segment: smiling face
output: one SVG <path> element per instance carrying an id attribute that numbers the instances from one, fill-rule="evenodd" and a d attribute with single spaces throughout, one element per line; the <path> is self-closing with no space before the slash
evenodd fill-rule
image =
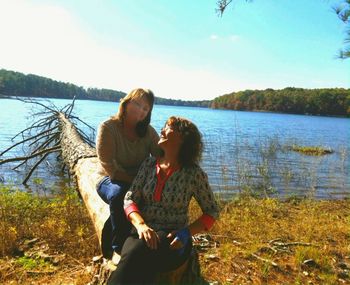
<path id="1" fill-rule="evenodd" d="M 203 149 L 203 144 L 201 135 L 196 125 L 187 119 L 175 116 L 171 116 L 166 122 L 166 123 L 160 134 L 160 139 L 158 145 L 164 150 L 165 154 L 170 153 L 175 153 L 178 157 L 178 161 L 182 167 L 192 166 L 198 164 L 200 161 Z"/>
<path id="2" fill-rule="evenodd" d="M 177 150 L 180 149 L 183 139 L 181 133 L 173 128 L 171 125 L 167 124 L 162 128 L 160 135 L 160 139 L 158 143 L 159 146 L 164 150 L 169 149 L 173 150 Z"/>

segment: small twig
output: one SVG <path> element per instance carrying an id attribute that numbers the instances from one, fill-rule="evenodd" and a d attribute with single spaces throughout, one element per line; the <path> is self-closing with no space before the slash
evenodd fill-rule
<path id="1" fill-rule="evenodd" d="M 91 145 L 89 146 L 94 146 L 95 142 L 91 141 L 86 134 L 82 131 L 78 129 L 77 130 L 80 135 L 81 135 L 84 140 L 85 141 L 89 143 Z"/>
<path id="2" fill-rule="evenodd" d="M 318 245 L 310 244 L 312 243 L 297 242 L 291 242 L 289 243 L 285 243 L 284 246 L 311 246 L 318 247 Z"/>
<path id="3" fill-rule="evenodd" d="M 88 127 L 94 132 L 95 130 L 93 127 L 83 121 L 79 118 L 75 116 L 70 116 L 70 118 L 74 119 L 79 121 Z"/>
<path id="4" fill-rule="evenodd" d="M 71 104 L 67 110 L 68 116 L 69 118 L 71 115 L 71 113 L 74 107 L 76 96 L 74 96 Z"/>
<path id="5" fill-rule="evenodd" d="M 279 267 L 278 264 L 273 261 L 263 258 L 253 253 L 250 255 L 252 256 L 259 260 L 269 264 L 273 266 L 274 267 Z"/>
<path id="6" fill-rule="evenodd" d="M 36 104 L 43 107 L 43 108 L 47 109 L 56 114 L 57 112 L 58 114 L 58 110 L 55 110 L 37 101 L 25 99 L 16 98 L 19 100 L 25 103 L 29 103 Z"/>
<path id="7" fill-rule="evenodd" d="M 57 134 L 60 134 L 60 132 L 53 132 L 55 133 L 50 133 L 42 136 L 37 139 L 29 144 L 29 148 L 30 147 L 42 139 L 46 137 L 47 137 L 54 136 L 50 138 L 43 143 L 42 142 L 41 146 L 45 144 L 48 141 L 52 141 L 53 138 L 57 137 Z M 38 150 L 40 148 L 39 146 Z"/>

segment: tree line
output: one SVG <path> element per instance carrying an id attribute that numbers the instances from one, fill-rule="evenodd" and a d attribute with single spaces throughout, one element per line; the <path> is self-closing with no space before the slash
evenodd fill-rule
<path id="1" fill-rule="evenodd" d="M 168 99 L 157 97 L 155 99 L 155 103 L 161 105 L 180 106 L 203 107 L 209 107 L 217 109 L 224 109 L 248 111 L 265 111 L 300 114 L 344 116 L 350 116 L 350 89 L 337 88 L 319 89 L 306 89 L 289 87 L 281 90 L 268 89 L 264 90 L 248 90 L 236 92 L 217 97 L 213 100 L 191 101 Z M 127 94 L 123 92 L 107 89 L 90 88 L 86 89 L 70 83 L 64 83 L 44 77 L 31 74 L 26 75 L 22 73 L 0 69 L 0 94 L 10 96 L 53 98 L 71 99 L 75 96 L 78 99 L 109 101 L 117 102 Z"/>
<path id="2" fill-rule="evenodd" d="M 66 83 L 54 80 L 44 77 L 32 74 L 26 75 L 22 73 L 3 69 L 0 69 L 0 94 L 9 96 L 28 97 L 54 98 L 69 99 L 73 99 L 74 96 L 78 99 L 109 101 L 117 102 L 127 94 L 123 92 L 108 89 L 88 88 L 86 89 L 70 83 Z M 156 104 L 167 105 L 204 107 L 208 107 L 212 101 L 189 101 L 168 99 L 156 97 L 155 102 Z"/>
<path id="3" fill-rule="evenodd" d="M 342 116 L 350 116 L 350 89 L 338 88 L 308 89 L 288 87 L 280 90 L 269 89 L 263 90 L 247 90 L 224 95 L 216 98 L 211 102 L 211 107 L 217 109 L 224 109 L 248 111 L 266 111 L 286 113 L 319 115 Z"/>

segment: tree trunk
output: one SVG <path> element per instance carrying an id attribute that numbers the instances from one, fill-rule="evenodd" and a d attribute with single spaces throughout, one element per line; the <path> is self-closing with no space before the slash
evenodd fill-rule
<path id="1" fill-rule="evenodd" d="M 96 150 L 84 142 L 76 130 L 75 126 L 61 113 L 59 117 L 61 128 L 61 139 L 62 155 L 64 162 L 69 168 L 70 173 L 76 180 L 79 191 L 88 211 L 94 225 L 100 243 L 101 245 L 101 235 L 104 223 L 109 216 L 109 210 L 108 206 L 99 196 L 96 190 L 96 186 L 98 177 L 97 172 L 97 166 L 98 160 L 96 154 Z"/>

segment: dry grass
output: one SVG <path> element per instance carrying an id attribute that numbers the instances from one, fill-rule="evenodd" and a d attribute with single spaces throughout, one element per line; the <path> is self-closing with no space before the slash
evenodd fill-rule
<path id="1" fill-rule="evenodd" d="M 67 189 L 53 198 L 43 197 L 36 197 L 31 194 L 23 192 L 7 187 L 0 187 L 0 284 L 86 284 L 91 278 L 89 267 L 92 257 L 100 253 L 98 243 L 92 224 L 85 208 L 81 202 L 75 190 Z M 38 240 L 31 247 L 25 243 L 34 238 Z"/>
<path id="2" fill-rule="evenodd" d="M 255 199 L 247 197 L 227 204 L 223 208 L 220 219 L 213 230 L 213 237 L 220 242 L 220 247 L 212 249 L 201 257 L 203 273 L 208 280 L 214 280 L 220 283 L 241 284 L 350 284 L 350 279 L 346 277 L 350 270 L 350 202 L 345 200 L 337 201 L 293 200 L 282 202 L 275 199 Z M 207 257 L 209 253 L 218 257 L 216 262 L 208 262 Z M 349 269 L 342 269 L 346 264 Z M 305 260 L 311 260 L 305 264 Z"/>
<path id="3" fill-rule="evenodd" d="M 331 201 L 303 200 L 291 200 L 283 202 L 275 199 L 256 199 L 249 197 L 244 197 L 222 205 L 221 217 L 211 233 L 218 246 L 200 254 L 202 272 L 207 280 L 216 281 L 220 284 L 350 284 L 350 278 L 346 277 L 350 270 L 350 203 L 346 200 Z M 83 204 L 72 189 L 53 199 L 39 197 L 5 188 L 0 188 L 0 284 L 86 284 L 92 280 L 92 257 L 100 254 L 94 230 Z M 45 253 L 52 256 L 65 256 L 57 265 L 51 259 L 44 256 L 30 255 L 20 258 L 20 252 L 23 241 L 35 237 L 49 246 Z M 199 206 L 191 205 L 194 217 L 200 215 Z M 308 264 L 304 264 L 305 260 L 311 260 Z M 343 267 L 349 265 L 349 270 Z"/>

